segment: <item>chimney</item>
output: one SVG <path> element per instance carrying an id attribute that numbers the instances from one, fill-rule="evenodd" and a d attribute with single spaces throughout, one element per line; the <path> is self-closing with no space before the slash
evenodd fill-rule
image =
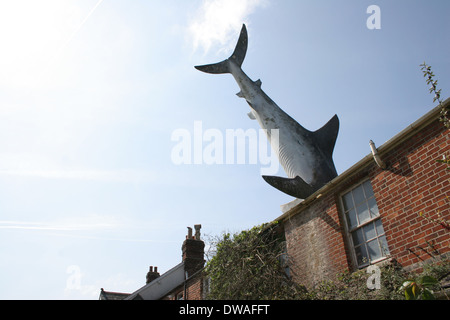
<path id="1" fill-rule="evenodd" d="M 146 276 L 146 284 L 150 283 L 151 282 L 160 276 L 159 272 L 157 272 L 157 268 L 156 265 L 153 269 L 153 266 L 150 266 L 149 271 Z"/>
<path id="2" fill-rule="evenodd" d="M 205 244 L 200 238 L 200 233 L 201 225 L 194 225 L 196 235 L 192 236 L 192 228 L 188 227 L 188 234 L 182 246 L 182 259 L 184 263 L 185 272 L 187 272 L 187 277 L 191 276 L 196 272 L 203 268 L 205 262 L 204 257 L 204 250 Z"/>

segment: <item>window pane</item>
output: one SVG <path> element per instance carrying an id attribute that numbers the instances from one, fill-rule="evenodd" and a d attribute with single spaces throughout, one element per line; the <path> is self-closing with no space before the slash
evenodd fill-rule
<path id="1" fill-rule="evenodd" d="M 356 246 L 365 242 L 363 234 L 362 229 L 357 229 L 356 231 L 352 233 L 352 236 L 355 247 Z"/>
<path id="2" fill-rule="evenodd" d="M 356 205 L 357 205 L 364 201 L 365 199 L 362 187 L 362 185 L 352 191 L 355 204 Z"/>
<path id="3" fill-rule="evenodd" d="M 363 184 L 366 196 L 366 198 L 369 198 L 374 196 L 374 194 L 372 186 L 369 180 L 367 181 Z"/>
<path id="4" fill-rule="evenodd" d="M 350 209 L 354 207 L 352 197 L 351 192 L 348 193 L 343 196 L 343 198 L 344 210 L 347 211 Z"/>
<path id="5" fill-rule="evenodd" d="M 386 238 L 387 237 L 383 236 L 379 238 L 382 254 L 384 256 L 388 256 L 390 254 L 387 243 Z"/>
<path id="6" fill-rule="evenodd" d="M 372 217 L 379 216 L 379 211 L 376 202 L 375 198 L 372 198 L 368 200 L 368 204 Z"/>
<path id="7" fill-rule="evenodd" d="M 386 238 L 380 217 L 380 213 L 377 205 L 372 186 L 370 181 L 366 181 L 349 192 L 342 196 L 343 207 L 348 220 L 350 235 L 352 238 L 357 262 L 359 267 L 367 266 L 372 261 L 378 260 L 389 255 Z"/>
<path id="8" fill-rule="evenodd" d="M 378 239 L 376 239 L 367 243 L 367 247 L 369 252 L 370 258 L 371 261 L 379 259 L 383 257 L 381 253 L 380 247 L 379 244 Z"/>
<path id="9" fill-rule="evenodd" d="M 369 211 L 367 205 L 367 203 L 363 203 L 363 204 L 357 207 L 357 211 L 359 222 L 359 224 L 361 224 L 371 219 Z"/>
<path id="10" fill-rule="evenodd" d="M 362 228 L 363 230 L 366 241 L 368 241 L 372 239 L 376 238 L 377 235 L 375 231 L 374 224 L 375 223 L 370 223 Z"/>
<path id="11" fill-rule="evenodd" d="M 376 220 L 375 225 L 376 223 L 376 230 L 378 235 L 382 235 L 384 234 L 384 230 L 381 222 L 381 219 L 377 219 L 379 220 Z"/>
<path id="12" fill-rule="evenodd" d="M 350 227 L 351 228 L 357 227 L 358 223 L 356 216 L 356 212 L 355 209 L 353 209 L 348 212 L 348 216 Z"/>
<path id="13" fill-rule="evenodd" d="M 355 250 L 358 266 L 360 266 L 368 263 L 369 261 L 369 260 L 365 246 L 366 245 L 362 245 L 360 246 L 355 248 Z"/>

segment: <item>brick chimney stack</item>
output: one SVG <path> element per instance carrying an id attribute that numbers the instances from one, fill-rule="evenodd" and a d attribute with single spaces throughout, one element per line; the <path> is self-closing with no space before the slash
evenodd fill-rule
<path id="1" fill-rule="evenodd" d="M 192 276 L 194 273 L 203 268 L 205 262 L 204 257 L 204 250 L 205 244 L 200 238 L 200 233 L 201 225 L 195 225 L 195 236 L 192 235 L 192 228 L 188 227 L 188 234 L 182 246 L 182 257 L 188 277 Z"/>
<path id="2" fill-rule="evenodd" d="M 146 276 L 146 284 L 147 284 L 154 280 L 160 276 L 159 272 L 157 271 L 157 267 L 150 266 L 149 271 Z"/>

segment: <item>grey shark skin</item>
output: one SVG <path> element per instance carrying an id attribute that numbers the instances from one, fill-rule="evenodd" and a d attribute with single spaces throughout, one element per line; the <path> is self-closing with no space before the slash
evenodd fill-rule
<path id="1" fill-rule="evenodd" d="M 241 67 L 245 57 L 248 45 L 248 38 L 245 24 L 244 24 L 235 50 L 230 58 L 219 63 L 194 67 L 206 73 L 219 74 L 229 73 L 233 75 L 241 90 L 237 95 L 245 99 L 252 109 L 248 116 L 252 119 L 256 119 L 262 128 L 266 130 L 267 137 L 273 150 L 277 153 L 280 163 L 289 178 L 262 176 L 266 182 L 283 192 L 296 198 L 305 199 L 335 177 L 337 173 L 332 159 L 332 155 L 339 129 L 339 121 L 336 115 L 324 126 L 319 130 L 312 132 L 304 128 L 280 108 L 261 90 L 261 80 L 253 81 L 244 73 Z M 271 132 L 274 128 L 279 130 L 279 141 L 272 141 Z"/>

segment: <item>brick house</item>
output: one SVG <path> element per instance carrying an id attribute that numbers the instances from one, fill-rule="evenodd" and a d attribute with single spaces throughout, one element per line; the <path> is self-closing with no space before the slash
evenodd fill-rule
<path id="1" fill-rule="evenodd" d="M 283 214 L 276 219 L 285 235 L 287 255 L 290 259 L 289 268 L 295 281 L 308 286 L 313 286 L 323 280 L 332 279 L 337 274 L 344 271 L 355 271 L 371 265 L 395 261 L 407 270 L 413 270 L 437 256 L 450 257 L 450 230 L 444 225 L 431 221 L 425 217 L 435 219 L 441 217 L 450 221 L 450 173 L 445 165 L 436 161 L 444 155 L 450 156 L 450 141 L 449 132 L 439 120 L 440 107 L 436 107 L 378 148 L 373 147 L 372 152 L 306 199 L 293 201 L 281 207 Z M 99 299 L 133 299 L 174 300 L 178 299 L 203 300 L 207 283 L 202 271 L 204 264 L 204 243 L 200 239 L 200 226 L 196 224 L 196 235 L 192 236 L 191 228 L 182 247 L 184 261 L 160 276 L 156 269 L 150 269 L 145 286 L 130 294 L 101 291 Z M 450 107 L 450 98 L 443 103 L 446 108 Z"/>
<path id="2" fill-rule="evenodd" d="M 439 120 L 440 107 L 436 107 L 381 146 L 306 199 L 302 201 L 296 200 L 282 207 L 284 213 L 277 219 L 284 228 L 288 256 L 293 260 L 290 266 L 295 279 L 300 283 L 311 286 L 346 270 L 352 271 L 385 261 L 395 261 L 408 270 L 415 269 L 434 256 L 441 255 L 448 256 L 450 249 L 450 231 L 443 225 L 428 220 L 424 216 L 434 219 L 441 217 L 450 221 L 450 177 L 450 173 L 445 165 L 435 161 L 450 153 L 450 141 L 449 132 Z M 450 98 L 443 103 L 447 108 L 450 104 Z"/>
<path id="3" fill-rule="evenodd" d="M 202 271 L 205 263 L 204 256 L 204 249 L 205 245 L 200 236 L 200 231 L 201 225 L 195 225 L 195 235 L 192 235 L 192 228 L 188 227 L 188 234 L 182 245 L 182 262 L 160 276 L 157 267 L 150 266 L 149 271 L 146 276 L 146 283 L 144 286 L 132 293 L 122 293 L 105 291 L 102 287 L 99 298 L 101 300 L 202 300 L 204 297 L 203 293 L 204 279 Z"/>

